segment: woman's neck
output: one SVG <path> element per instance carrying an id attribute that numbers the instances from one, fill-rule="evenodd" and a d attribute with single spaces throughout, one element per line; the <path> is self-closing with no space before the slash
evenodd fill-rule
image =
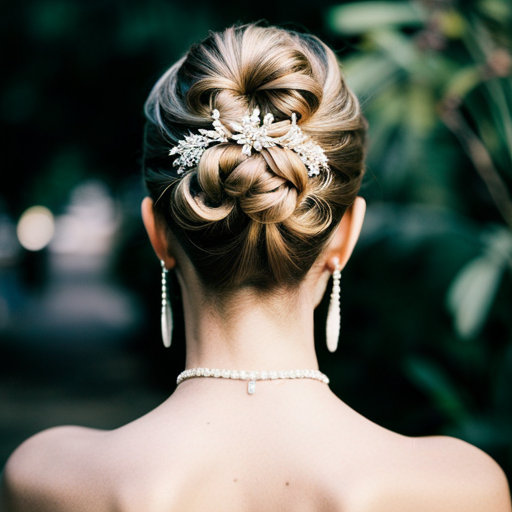
<path id="1" fill-rule="evenodd" d="M 318 369 L 318 363 L 314 347 L 313 314 L 313 306 L 308 299 L 308 295 L 300 292 L 284 292 L 279 295 L 262 295 L 247 289 L 240 291 L 229 300 L 229 305 L 222 312 L 212 306 L 212 301 L 206 299 L 200 290 L 188 287 L 184 288 L 182 283 L 182 290 L 186 331 L 186 368 L 204 367 L 208 368 L 262 370 L 301 369 Z"/>

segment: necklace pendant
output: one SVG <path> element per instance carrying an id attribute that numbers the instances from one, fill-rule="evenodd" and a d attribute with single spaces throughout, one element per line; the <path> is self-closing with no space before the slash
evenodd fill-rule
<path id="1" fill-rule="evenodd" d="M 247 387 L 248 394 L 254 394 L 255 392 L 256 381 L 254 380 L 250 380 L 248 383 L 248 389 Z"/>

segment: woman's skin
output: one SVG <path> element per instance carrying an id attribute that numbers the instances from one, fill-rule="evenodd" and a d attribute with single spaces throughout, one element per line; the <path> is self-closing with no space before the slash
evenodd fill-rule
<path id="1" fill-rule="evenodd" d="M 257 381 L 255 395 L 247 394 L 247 382 L 223 379 L 197 378 L 184 381 L 164 403 L 138 420 L 110 432 L 70 426 L 49 429 L 27 440 L 13 454 L 5 467 L 3 511 L 174 512 L 202 511 L 215 512 L 319 511 L 368 512 L 512 512 L 506 477 L 498 465 L 484 452 L 458 439 L 443 436 L 411 438 L 391 432 L 362 417 L 336 397 L 327 385 L 311 379 Z M 186 368 L 199 367 L 264 370 L 301 368 L 318 369 L 313 336 L 313 312 L 338 261 L 344 268 L 358 238 L 365 212 L 365 201 L 359 197 L 343 218 L 332 239 L 297 291 L 261 296 L 248 289 L 235 292 L 224 310 L 215 309 L 205 296 L 189 261 L 177 245 L 169 246 L 163 227 L 154 219 L 152 201 L 147 197 L 142 204 L 143 220 L 158 258 L 164 260 L 167 268 L 175 268 L 181 286 L 186 324 Z"/>

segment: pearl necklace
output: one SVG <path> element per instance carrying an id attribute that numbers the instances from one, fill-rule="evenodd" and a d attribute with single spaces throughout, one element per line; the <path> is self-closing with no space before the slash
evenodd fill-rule
<path id="1" fill-rule="evenodd" d="M 317 370 L 301 370 L 261 371 L 246 371 L 206 368 L 194 368 L 183 371 L 177 376 L 177 385 L 187 379 L 199 377 L 207 377 L 222 378 L 238 380 L 248 380 L 248 394 L 254 394 L 256 384 L 256 380 L 296 379 L 308 378 L 318 380 L 326 384 L 330 382 L 328 376 Z"/>

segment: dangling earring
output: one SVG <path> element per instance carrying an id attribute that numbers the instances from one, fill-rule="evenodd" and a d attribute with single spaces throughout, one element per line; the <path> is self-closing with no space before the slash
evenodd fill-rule
<path id="1" fill-rule="evenodd" d="M 333 284 L 327 319 L 326 334 L 327 347 L 330 352 L 335 352 L 337 349 L 340 331 L 340 288 L 341 270 L 339 264 L 336 264 L 336 268 L 333 273 Z"/>
<path id="2" fill-rule="evenodd" d="M 172 312 L 168 298 L 167 293 L 167 277 L 168 269 L 165 268 L 165 262 L 161 259 L 162 273 L 162 298 L 161 321 L 161 326 L 163 343 L 166 348 L 170 347 L 171 343 L 172 335 L 173 323 Z"/>

